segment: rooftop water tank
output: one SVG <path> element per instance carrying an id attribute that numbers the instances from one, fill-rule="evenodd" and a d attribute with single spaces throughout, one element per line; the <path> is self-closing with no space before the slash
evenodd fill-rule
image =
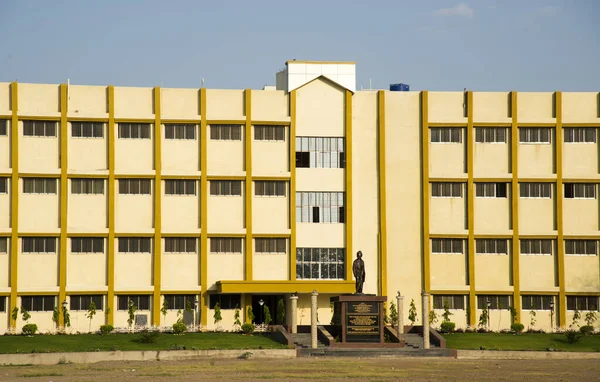
<path id="1" fill-rule="evenodd" d="M 408 84 L 398 83 L 396 84 L 390 84 L 390 91 L 408 91 L 410 90 L 410 86 Z"/>

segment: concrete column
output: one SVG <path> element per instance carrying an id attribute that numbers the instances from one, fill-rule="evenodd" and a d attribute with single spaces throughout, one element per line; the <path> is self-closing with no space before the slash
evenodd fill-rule
<path id="1" fill-rule="evenodd" d="M 423 349 L 430 349 L 429 328 L 429 295 L 423 290 L 422 297 L 422 305 L 423 337 Z"/>
<path id="2" fill-rule="evenodd" d="M 293 293 L 290 297 L 290 306 L 291 328 L 291 333 L 296 335 L 297 331 L 297 306 L 298 296 L 294 294 Z"/>
<path id="3" fill-rule="evenodd" d="M 398 290 L 396 298 L 397 302 L 398 320 L 397 321 L 398 335 L 401 336 L 404 334 L 404 322 L 403 318 L 404 314 L 403 302 L 404 298 Z"/>
<path id="4" fill-rule="evenodd" d="M 317 348 L 317 310 L 318 306 L 317 299 L 318 294 L 316 290 L 313 290 L 311 297 L 311 345 L 312 349 Z"/>

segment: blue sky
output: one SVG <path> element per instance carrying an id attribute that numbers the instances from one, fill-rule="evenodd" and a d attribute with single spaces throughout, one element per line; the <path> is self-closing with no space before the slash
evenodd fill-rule
<path id="1" fill-rule="evenodd" d="M 274 75 L 288 59 L 346 61 L 357 61 L 357 88 L 368 87 L 370 77 L 374 88 L 387 88 L 390 83 L 403 82 L 411 85 L 411 90 L 461 90 L 465 88 L 484 91 L 518 90 L 523 91 L 600 91 L 600 0 L 471 0 L 467 1 L 349 0 L 292 1 L 252 0 L 172 1 L 110 0 L 66 0 L 62 1 L 0 0 L 0 82 L 65 83 L 69 78 L 72 84 L 138 86 L 199 87 L 204 77 L 208 88 L 261 88 L 266 84 L 274 84 Z"/>

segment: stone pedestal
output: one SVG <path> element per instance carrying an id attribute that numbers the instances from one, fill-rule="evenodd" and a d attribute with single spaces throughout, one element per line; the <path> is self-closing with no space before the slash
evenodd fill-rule
<path id="1" fill-rule="evenodd" d="M 290 297 L 290 311 L 291 323 L 290 321 L 291 329 L 291 333 L 296 335 L 297 331 L 297 305 L 298 297 L 297 295 L 293 295 L 291 296 Z"/>
<path id="2" fill-rule="evenodd" d="M 423 349 L 430 349 L 429 322 L 429 294 L 423 292 L 422 297 L 422 310 L 423 332 Z"/>
<path id="3" fill-rule="evenodd" d="M 316 290 L 313 290 L 311 297 L 311 346 L 313 349 L 317 348 L 318 343 L 317 338 L 318 338 L 317 333 L 317 316 L 318 302 L 317 300 L 318 294 Z"/>
<path id="4" fill-rule="evenodd" d="M 381 345 L 385 343 L 384 334 L 384 327 L 383 304 L 388 297 L 371 295 L 354 294 L 352 295 L 342 295 L 332 299 L 334 306 L 334 316 L 333 321 L 341 341 L 341 345 L 348 344 L 355 344 L 357 347 L 370 344 L 376 344 Z"/>
<path id="5" fill-rule="evenodd" d="M 397 324 L 398 330 L 398 335 L 399 337 L 403 336 L 404 332 L 404 310 L 403 303 L 404 297 L 400 294 L 399 290 L 396 297 L 397 303 L 398 320 L 396 324 Z"/>

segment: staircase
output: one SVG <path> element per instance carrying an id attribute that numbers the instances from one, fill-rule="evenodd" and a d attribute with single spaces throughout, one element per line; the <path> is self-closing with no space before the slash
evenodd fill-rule
<path id="1" fill-rule="evenodd" d="M 297 333 L 295 334 L 290 334 L 295 346 L 298 348 L 303 349 L 307 349 L 311 348 L 311 334 L 309 333 Z M 318 349 L 322 349 L 326 348 L 325 344 L 318 340 L 317 343 L 317 347 Z"/>

